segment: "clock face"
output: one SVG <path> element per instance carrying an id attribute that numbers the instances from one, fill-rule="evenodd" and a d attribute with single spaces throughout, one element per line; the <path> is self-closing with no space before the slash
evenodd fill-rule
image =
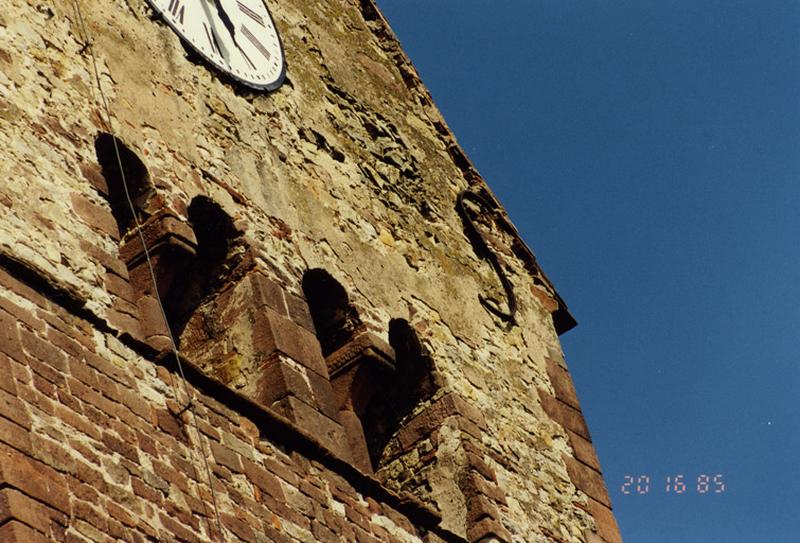
<path id="1" fill-rule="evenodd" d="M 274 90 L 282 83 L 285 75 L 284 54 L 278 34 L 268 10 L 262 0 L 147 0 L 152 6 L 176 32 L 210 63 L 233 78 L 246 85 L 257 89 Z"/>

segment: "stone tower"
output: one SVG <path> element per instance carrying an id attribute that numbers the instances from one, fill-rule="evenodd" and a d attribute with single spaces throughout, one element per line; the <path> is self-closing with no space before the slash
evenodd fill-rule
<path id="1" fill-rule="evenodd" d="M 7 542 L 67 541 L 428 542 L 620 542 L 600 468 L 557 338 L 576 322 L 479 174 L 460 148 L 373 0 L 268 0 L 286 58 L 286 80 L 272 92 L 250 89 L 203 60 L 145 0 L 8 1 L 0 14 L 0 142 L 2 146 L 0 208 L 0 540 Z M 207 0 L 173 1 L 169 9 L 235 5 Z"/>

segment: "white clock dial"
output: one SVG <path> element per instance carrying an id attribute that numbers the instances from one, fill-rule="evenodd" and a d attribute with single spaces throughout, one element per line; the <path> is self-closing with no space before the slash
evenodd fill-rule
<path id="1" fill-rule="evenodd" d="M 178 34 L 210 63 L 233 78 L 244 84 L 257 89 L 273 90 L 281 84 L 285 75 L 284 53 L 277 31 L 267 8 L 262 0 L 147 0 L 151 5 Z"/>

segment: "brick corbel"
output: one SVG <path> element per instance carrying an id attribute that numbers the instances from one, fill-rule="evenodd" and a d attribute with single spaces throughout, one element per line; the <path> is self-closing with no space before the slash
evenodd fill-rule
<path id="1" fill-rule="evenodd" d="M 339 412 L 339 419 L 345 429 L 356 466 L 368 473 L 372 473 L 373 469 L 361 420 L 372 398 L 386 388 L 387 383 L 395 371 L 395 353 L 391 346 L 370 332 L 363 332 L 326 358 L 326 362 L 331 379 L 335 399 Z"/>
<path id="2" fill-rule="evenodd" d="M 131 285 L 137 299 L 136 304 L 139 310 L 142 331 L 145 341 L 158 350 L 170 347 L 169 334 L 159 308 L 153 281 L 142 242 L 142 236 L 147 247 L 149 258 L 153 268 L 158 294 L 162 299 L 166 297 L 176 277 L 196 254 L 197 241 L 190 225 L 169 209 L 163 208 L 148 218 L 140 225 L 141 235 L 135 227 L 125 235 L 120 250 L 120 256 L 128 268 Z"/>

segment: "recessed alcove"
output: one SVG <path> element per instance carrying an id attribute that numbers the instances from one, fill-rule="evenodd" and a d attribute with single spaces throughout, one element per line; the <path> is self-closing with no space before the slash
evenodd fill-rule
<path id="1" fill-rule="evenodd" d="M 214 295 L 224 282 L 227 273 L 236 264 L 229 258 L 240 234 L 234 226 L 232 218 L 212 199 L 201 195 L 193 198 L 187 210 L 188 221 L 196 239 L 195 255 L 185 263 L 185 268 L 181 270 L 179 279 L 174 280 L 172 287 L 164 299 L 164 305 L 174 337 L 178 340 L 193 313 L 204 300 Z"/>
<path id="2" fill-rule="evenodd" d="M 131 210 L 131 204 L 138 214 L 144 209 L 149 198 L 154 195 L 155 190 L 150 180 L 148 169 L 138 155 L 134 152 L 118 138 L 108 133 L 100 133 L 95 140 L 95 148 L 97 160 L 100 166 L 106 187 L 97 187 L 107 199 L 122 236 L 133 226 L 133 214 Z"/>
<path id="3" fill-rule="evenodd" d="M 351 305 L 347 293 L 342 285 L 325 270 L 317 268 L 307 271 L 304 275 L 302 281 L 302 287 L 323 353 L 326 357 L 347 343 L 362 326 L 357 310 Z"/>

